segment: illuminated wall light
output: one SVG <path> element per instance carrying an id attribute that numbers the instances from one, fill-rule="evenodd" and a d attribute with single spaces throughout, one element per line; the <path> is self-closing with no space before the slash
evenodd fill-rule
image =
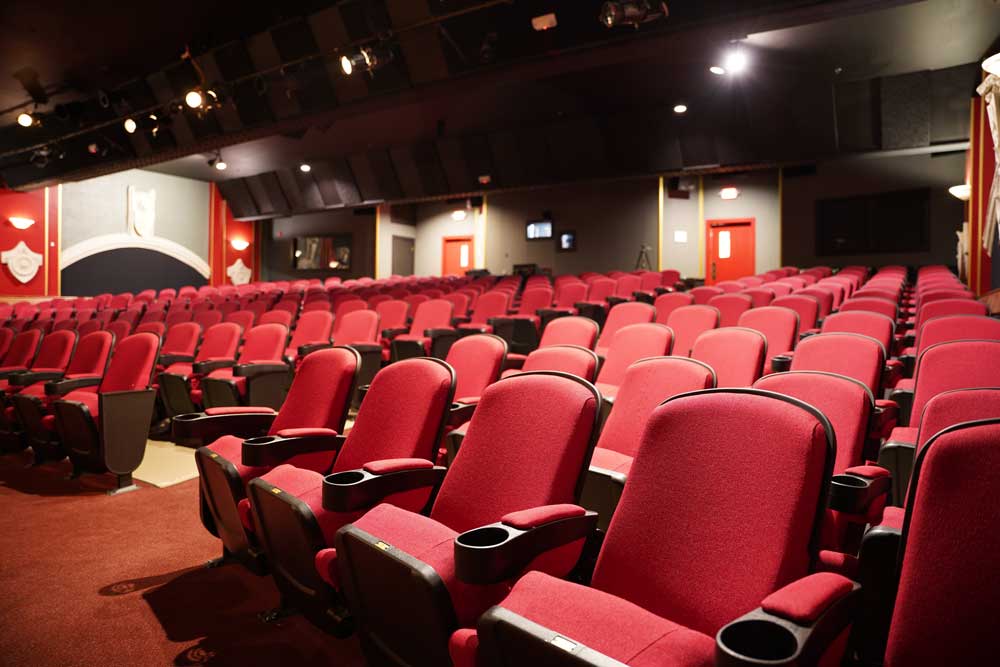
<path id="1" fill-rule="evenodd" d="M 123 126 L 126 132 L 130 134 L 134 133 L 137 129 L 137 124 L 135 120 L 131 118 L 129 118 L 124 121 Z"/>
<path id="2" fill-rule="evenodd" d="M 535 31 L 544 31 L 555 27 L 558 25 L 556 15 L 553 13 L 549 13 L 544 15 L 533 17 L 531 21 L 532 26 Z"/>
<path id="3" fill-rule="evenodd" d="M 1000 53 L 987 57 L 981 64 L 982 69 L 986 72 L 1000 77 Z"/>
<path id="4" fill-rule="evenodd" d="M 742 73 L 747 68 L 748 62 L 746 54 L 741 50 L 733 50 L 727 54 L 723 64 L 724 67 L 727 72 L 734 75 Z"/>
<path id="5" fill-rule="evenodd" d="M 726 74 L 726 70 L 722 67 L 717 65 L 709 68 L 709 71 L 713 74 L 719 76 Z"/>
<path id="6" fill-rule="evenodd" d="M 248 240 L 242 239 L 232 239 L 230 242 L 231 246 L 237 251 L 241 252 L 247 249 L 250 244 Z"/>
<path id="7" fill-rule="evenodd" d="M 467 216 L 467 211 L 464 209 L 455 209 L 451 215 L 452 219 L 456 221 L 462 221 L 466 220 Z"/>
<path id="8" fill-rule="evenodd" d="M 204 99 L 200 91 L 196 90 L 192 90 L 186 93 L 184 100 L 187 106 L 191 108 L 197 108 L 202 106 Z"/>
<path id="9" fill-rule="evenodd" d="M 9 218 L 11 225 L 20 230 L 24 230 L 30 228 L 35 222 L 35 220 L 31 218 L 17 216 L 13 216 Z"/>
<path id="10" fill-rule="evenodd" d="M 688 108 L 685 104 L 678 104 L 673 107 L 674 114 L 683 114 L 687 112 Z"/>
<path id="11" fill-rule="evenodd" d="M 740 193 L 739 189 L 733 186 L 727 186 L 720 189 L 719 194 L 720 198 L 724 200 L 733 200 L 739 197 Z"/>
<path id="12" fill-rule="evenodd" d="M 23 112 L 17 116 L 17 122 L 20 126 L 25 127 L 31 127 L 35 122 L 33 115 L 27 112 Z"/>
<path id="13" fill-rule="evenodd" d="M 304 173 L 307 173 L 311 171 L 311 165 L 307 163 L 301 163 L 299 166 L 300 171 Z"/>
<path id="14" fill-rule="evenodd" d="M 951 195 L 963 201 L 969 201 L 971 194 L 971 188 L 969 184 L 961 184 L 950 187 L 948 190 Z"/>
<path id="15" fill-rule="evenodd" d="M 295 250 L 294 254 L 295 258 L 299 258 L 302 256 L 303 252 L 302 250 Z"/>

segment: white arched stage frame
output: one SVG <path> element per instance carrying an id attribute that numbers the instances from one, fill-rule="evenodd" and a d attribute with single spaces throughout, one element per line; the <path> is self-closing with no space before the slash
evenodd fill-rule
<path id="1" fill-rule="evenodd" d="M 183 245 L 160 237 L 145 238 L 125 233 L 117 233 L 93 237 L 62 250 L 60 258 L 60 270 L 93 255 L 112 250 L 127 248 L 145 249 L 165 254 L 189 266 L 207 279 L 211 274 L 211 268 L 205 260 Z"/>

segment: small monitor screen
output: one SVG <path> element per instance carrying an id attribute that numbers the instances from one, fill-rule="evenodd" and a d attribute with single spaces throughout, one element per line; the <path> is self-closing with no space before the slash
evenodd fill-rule
<path id="1" fill-rule="evenodd" d="M 559 250 L 564 252 L 576 250 L 576 234 L 573 230 L 559 233 Z"/>
<path id="2" fill-rule="evenodd" d="M 527 223 L 526 230 L 526 237 L 529 240 L 544 239 L 551 239 L 553 234 L 552 223 L 550 220 L 535 220 Z"/>

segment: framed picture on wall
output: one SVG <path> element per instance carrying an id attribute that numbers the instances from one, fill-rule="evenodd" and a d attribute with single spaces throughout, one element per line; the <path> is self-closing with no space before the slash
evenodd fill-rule
<path id="1" fill-rule="evenodd" d="M 573 230 L 560 231 L 556 237 L 557 251 L 562 252 L 569 252 L 576 251 L 577 247 L 577 241 L 576 232 Z"/>
<path id="2" fill-rule="evenodd" d="M 351 235 L 343 235 L 339 236 L 325 238 L 325 268 L 341 271 L 348 271 L 351 269 L 352 253 L 352 240 Z"/>
<path id="3" fill-rule="evenodd" d="M 323 247 L 324 237 L 300 237 L 294 239 L 293 248 L 294 255 L 293 256 L 292 266 L 298 270 L 313 270 L 323 268 Z"/>

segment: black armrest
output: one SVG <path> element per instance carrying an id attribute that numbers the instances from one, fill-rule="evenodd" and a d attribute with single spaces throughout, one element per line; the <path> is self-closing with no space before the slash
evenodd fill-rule
<path id="1" fill-rule="evenodd" d="M 449 412 L 448 423 L 457 425 L 462 424 L 470 420 L 476 408 L 476 403 L 462 403 L 457 401 L 452 403 Z"/>
<path id="2" fill-rule="evenodd" d="M 907 389 L 894 389 L 890 392 L 889 399 L 895 402 L 899 407 L 898 425 L 909 426 L 910 422 L 914 396 L 914 391 Z"/>
<path id="3" fill-rule="evenodd" d="M 397 328 L 383 329 L 381 333 L 382 337 L 387 339 L 391 339 L 397 336 L 408 332 L 410 330 L 406 327 L 401 327 Z"/>
<path id="4" fill-rule="evenodd" d="M 64 395 L 77 389 L 94 386 L 98 386 L 102 382 L 102 377 L 98 376 L 69 379 L 65 379 L 46 383 L 44 387 L 45 394 L 49 396 L 57 396 Z"/>
<path id="5" fill-rule="evenodd" d="M 761 606 L 721 628 L 716 636 L 715 666 L 720 667 L 818 665 L 825 652 L 854 620 L 861 597 L 861 586 L 853 581 L 832 573 L 818 573 L 794 582 L 764 600 Z M 787 611 L 783 594 L 794 596 L 798 585 L 808 586 L 812 582 L 822 582 L 830 594 L 805 616 Z"/>
<path id="6" fill-rule="evenodd" d="M 888 495 L 892 486 L 892 478 L 887 469 L 874 466 L 862 466 L 855 468 L 850 468 L 842 474 L 834 475 L 831 480 L 828 505 L 830 509 L 850 514 L 865 514 L 871 505 L 879 496 Z"/>
<path id="7" fill-rule="evenodd" d="M 236 365 L 236 360 L 232 359 L 218 360 L 210 360 L 193 363 L 192 372 L 199 375 L 204 375 L 221 368 L 232 367 Z"/>
<path id="8" fill-rule="evenodd" d="M 537 557 L 550 550 L 588 537 L 597 529 L 597 512 L 584 511 L 576 516 L 561 516 L 545 522 L 519 528 L 504 520 L 464 532 L 457 537 L 454 544 L 456 576 L 466 583 L 484 585 L 505 581 L 517 575 Z"/>
<path id="9" fill-rule="evenodd" d="M 296 437 L 283 437 L 272 435 L 250 438 L 243 441 L 242 446 L 242 463 L 246 466 L 276 466 L 299 454 L 304 454 L 339 450 L 347 436 L 338 435 L 311 435 Z"/>
<path id="10" fill-rule="evenodd" d="M 250 364 L 241 364 L 233 367 L 233 377 L 245 377 L 252 378 L 261 375 L 275 373 L 288 373 L 289 367 L 283 363 L 252 363 Z"/>
<path id="11" fill-rule="evenodd" d="M 367 394 L 370 388 L 370 384 L 366 384 L 358 387 L 357 390 L 358 401 L 359 403 L 363 402 L 364 398 Z"/>
<path id="12" fill-rule="evenodd" d="M 8 379 L 17 374 L 28 372 L 28 368 L 18 368 L 16 369 L 12 369 L 0 372 L 0 379 Z"/>
<path id="13" fill-rule="evenodd" d="M 453 327 L 457 327 L 459 324 L 463 324 L 471 322 L 471 317 L 467 315 L 463 316 L 456 316 L 452 318 L 451 322 Z"/>
<path id="14" fill-rule="evenodd" d="M 779 354 L 771 358 L 771 368 L 773 372 L 786 372 L 790 370 L 792 359 L 792 355 L 788 354 Z"/>
<path id="15" fill-rule="evenodd" d="M 606 298 L 607 303 L 611 306 L 617 305 L 621 303 L 625 303 L 629 301 L 629 299 L 625 297 L 611 295 Z"/>
<path id="16" fill-rule="evenodd" d="M 48 381 L 54 381 L 62 378 L 65 373 L 57 371 L 42 371 L 38 372 L 29 371 L 17 374 L 10 377 L 8 381 L 11 386 L 27 386 L 37 382 Z"/>
<path id="17" fill-rule="evenodd" d="M 391 495 L 398 493 L 425 488 L 436 489 L 444 479 L 446 468 L 439 466 L 411 467 L 384 473 L 372 472 L 366 468 L 332 474 L 324 478 L 323 495 L 323 508 L 330 511 L 345 512 L 358 511 L 372 507 Z"/>
<path id="18" fill-rule="evenodd" d="M 169 353 L 165 354 L 161 354 L 158 359 L 158 363 L 164 366 L 168 366 L 175 363 L 188 362 L 193 362 L 195 357 L 191 355 L 174 354 Z"/>
<path id="19" fill-rule="evenodd" d="M 357 351 L 362 355 L 366 353 L 373 353 L 377 352 L 381 355 L 382 346 L 374 343 L 348 343 L 347 345 Z"/>
<path id="20" fill-rule="evenodd" d="M 297 351 L 299 357 L 303 357 L 315 351 L 323 349 L 328 349 L 333 347 L 333 343 L 327 342 L 322 343 L 312 343 L 299 346 Z"/>
<path id="21" fill-rule="evenodd" d="M 172 438 L 176 444 L 194 447 L 198 447 L 212 442 L 226 434 L 244 438 L 266 435 L 278 413 L 273 411 L 258 411 L 248 407 L 246 411 L 211 415 L 204 413 L 189 413 L 177 415 L 172 419 Z"/>
<path id="22" fill-rule="evenodd" d="M 445 336 L 457 336 L 457 331 L 453 328 L 433 328 L 424 330 L 424 335 L 431 338 L 435 338 Z"/>

